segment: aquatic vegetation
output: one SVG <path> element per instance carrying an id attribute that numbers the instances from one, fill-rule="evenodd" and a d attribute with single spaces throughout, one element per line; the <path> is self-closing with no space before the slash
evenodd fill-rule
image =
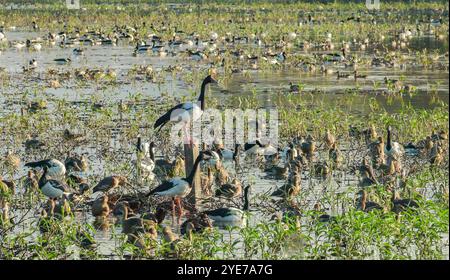
<path id="1" fill-rule="evenodd" d="M 0 6 L 0 118 L 0 259 L 448 259 L 449 202 L 448 95 L 448 4 L 442 1 L 405 3 L 396 1 L 378 11 L 368 11 L 363 3 L 334 1 L 325 5 L 312 1 L 207 1 L 151 1 L 83 0 L 81 10 L 66 10 L 63 1 L 39 1 L 13 9 Z M 277 109 L 278 123 L 278 143 L 247 142 L 229 148 L 219 141 L 199 147 L 205 159 L 198 163 L 203 193 L 195 206 L 179 192 L 172 202 L 173 190 L 192 188 L 193 179 L 173 179 L 187 177 L 184 147 L 173 143 L 168 124 L 158 132 L 155 122 L 178 103 L 203 115 L 204 108 L 219 109 L 222 121 L 232 109 L 246 110 Z M 199 97 L 205 77 L 217 82 L 209 85 L 204 99 Z M 67 170 L 57 170 L 46 159 L 57 159 Z M 101 209 L 93 216 L 93 205 L 101 201 Z M 272 149 L 275 155 L 257 155 Z M 243 129 L 247 133 L 251 127 L 247 122 Z M 202 106 L 191 105 L 199 99 Z M 237 223 L 219 223 L 227 219 Z"/>

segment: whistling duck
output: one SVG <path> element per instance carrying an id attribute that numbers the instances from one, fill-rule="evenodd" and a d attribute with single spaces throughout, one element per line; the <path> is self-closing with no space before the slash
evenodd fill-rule
<path id="1" fill-rule="evenodd" d="M 400 199 L 397 191 L 393 191 L 392 194 L 392 200 L 391 198 L 392 206 L 392 211 L 397 214 L 398 214 L 403 211 L 405 211 L 412 208 L 419 208 L 419 206 L 417 202 L 415 200 L 411 199 Z"/>
<path id="2" fill-rule="evenodd" d="M 355 69 L 354 74 L 354 80 L 357 81 L 357 79 L 366 79 L 367 77 L 367 75 L 359 74 L 358 73 Z"/>
<path id="3" fill-rule="evenodd" d="M 212 187 L 214 183 L 214 176 L 212 170 L 212 169 L 209 165 L 207 168 L 207 173 L 206 175 L 202 174 L 200 179 L 203 195 L 204 193 L 205 197 L 208 197 L 212 195 Z"/>
<path id="4" fill-rule="evenodd" d="M 220 186 L 225 184 L 229 182 L 229 177 L 230 177 L 228 172 L 225 168 L 224 166 L 219 166 L 216 170 L 215 177 L 215 181 L 216 185 Z"/>
<path id="5" fill-rule="evenodd" d="M 282 167 L 275 165 L 265 169 L 264 171 L 270 176 L 271 176 L 277 179 L 283 179 L 287 178 L 288 175 L 290 170 L 290 166 L 289 162 L 286 162 L 284 166 Z"/>
<path id="6" fill-rule="evenodd" d="M 429 154 L 430 162 L 432 165 L 436 166 L 440 166 L 444 161 L 444 150 L 441 146 L 435 145 L 431 150 Z"/>
<path id="7" fill-rule="evenodd" d="M 87 171 L 88 167 L 87 157 L 84 155 L 80 156 L 82 157 L 76 156 L 70 156 L 70 152 L 69 154 L 65 161 L 65 167 L 67 171 L 83 172 Z"/>
<path id="8" fill-rule="evenodd" d="M 365 190 L 361 190 L 359 193 L 360 197 L 360 201 L 358 206 L 358 210 L 359 209 L 365 212 L 369 212 L 375 210 L 383 210 L 383 207 L 379 206 L 381 205 L 375 202 L 366 200 L 368 199 L 368 197 L 367 193 Z"/>
<path id="9" fill-rule="evenodd" d="M 62 164 L 59 160 L 53 159 L 47 159 L 45 160 L 34 162 L 30 162 L 25 164 L 26 167 L 35 168 L 43 168 L 47 167 L 47 175 L 53 178 L 62 177 L 66 174 L 66 169 L 63 163 Z"/>
<path id="10" fill-rule="evenodd" d="M 301 141 L 301 146 L 300 146 L 303 153 L 310 159 L 312 158 L 316 149 L 316 144 L 313 137 L 310 135 L 308 135 L 306 139 L 306 140 Z"/>
<path id="11" fill-rule="evenodd" d="M 180 229 L 181 234 L 186 235 L 184 234 L 189 234 L 189 231 L 196 232 L 201 232 L 207 228 L 212 228 L 212 223 L 207 214 L 205 213 L 200 213 L 194 215 L 189 218 L 184 222 L 181 224 Z"/>
<path id="12" fill-rule="evenodd" d="M 103 192 L 107 192 L 111 189 L 121 186 L 129 185 L 130 186 L 126 177 L 118 175 L 114 175 L 103 178 L 93 189 L 94 193 L 99 191 Z"/>
<path id="13" fill-rule="evenodd" d="M 285 184 L 273 192 L 272 192 L 271 196 L 283 197 L 284 198 L 290 199 L 294 197 L 300 193 L 301 187 L 301 177 L 299 173 L 295 173 L 289 180 L 288 183 Z"/>
<path id="14" fill-rule="evenodd" d="M 248 211 L 249 207 L 249 193 L 250 185 L 244 188 L 244 204 L 242 209 L 238 209 L 233 207 L 228 208 L 226 207 L 220 208 L 213 210 L 209 210 L 203 212 L 208 215 L 214 222 L 223 223 L 239 223 L 244 221 L 245 217 L 245 211 Z"/>
<path id="15" fill-rule="evenodd" d="M 333 163 L 335 167 L 339 168 L 341 165 L 344 159 L 342 154 L 340 150 L 337 148 L 337 144 L 335 141 L 331 147 L 330 146 L 329 153 L 329 158 Z"/>
<path id="16" fill-rule="evenodd" d="M 325 143 L 328 148 L 331 148 L 335 142 L 336 141 L 335 136 L 331 133 L 329 129 L 327 129 L 324 138 Z"/>
<path id="17" fill-rule="evenodd" d="M 157 207 L 155 213 L 150 213 L 148 212 L 143 214 L 142 217 L 144 220 L 148 220 L 152 221 L 157 224 L 161 224 L 164 220 L 167 214 L 167 210 L 163 207 Z"/>
<path id="18" fill-rule="evenodd" d="M 23 186 L 25 190 L 25 193 L 28 193 L 33 192 L 39 189 L 38 179 L 36 177 L 35 171 L 34 173 L 33 170 L 29 170 L 27 176 L 24 181 Z"/>
<path id="19" fill-rule="evenodd" d="M 155 174 L 159 176 L 164 176 L 168 175 L 172 177 L 181 176 L 184 174 L 185 167 L 185 163 L 184 158 L 180 155 L 179 155 L 172 161 L 170 161 L 166 159 L 159 159 L 155 160 L 155 164 L 156 166 L 154 170 Z"/>
<path id="20" fill-rule="evenodd" d="M 8 188 L 10 193 L 13 195 L 15 194 L 15 192 L 16 184 L 12 181 L 3 180 L 3 178 L 0 174 L 0 183 L 4 184 Z"/>
<path id="21" fill-rule="evenodd" d="M 127 234 L 135 234 L 144 233 L 150 229 L 151 227 L 155 227 L 155 223 L 154 222 L 149 220 L 145 220 L 142 218 L 134 216 L 130 217 L 129 216 L 129 211 L 130 211 L 129 207 L 125 204 L 121 204 L 120 209 L 120 211 L 122 215 L 122 233 Z"/>
<path id="22" fill-rule="evenodd" d="M 215 196 L 221 197 L 225 197 L 231 199 L 241 195 L 242 191 L 242 187 L 240 182 L 235 177 L 232 182 L 233 183 L 227 183 L 222 185 L 218 188 L 217 188 L 215 192 Z"/>
<path id="23" fill-rule="evenodd" d="M 63 135 L 64 139 L 69 141 L 70 140 L 80 140 L 85 136 L 82 134 L 75 133 L 68 129 L 65 129 L 63 133 Z"/>
<path id="24" fill-rule="evenodd" d="M 362 132 L 365 137 L 366 143 L 369 143 L 375 139 L 377 139 L 378 135 L 374 124 L 371 124 L 369 128 L 365 130 L 362 131 Z"/>
<path id="25" fill-rule="evenodd" d="M 108 216 L 110 212 L 110 208 L 108 202 L 108 196 L 106 195 L 104 195 L 94 201 L 91 208 L 92 212 L 92 215 L 95 217 L 104 217 Z"/>

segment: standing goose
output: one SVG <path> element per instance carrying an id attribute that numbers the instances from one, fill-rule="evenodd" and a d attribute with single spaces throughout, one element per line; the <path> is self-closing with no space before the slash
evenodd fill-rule
<path id="1" fill-rule="evenodd" d="M 43 168 L 47 167 L 47 171 L 46 175 L 55 178 L 64 176 L 66 172 L 66 169 L 63 163 L 62 164 L 59 160 L 53 159 L 48 159 L 44 160 L 35 162 L 30 162 L 25 164 L 26 167 L 35 168 Z"/>
<path id="2" fill-rule="evenodd" d="M 243 210 L 232 207 L 228 208 L 228 207 L 219 208 L 214 210 L 208 210 L 203 212 L 208 215 L 210 219 L 211 219 L 215 222 L 220 223 L 240 223 L 244 221 L 245 217 L 244 218 L 245 211 L 248 211 L 249 207 L 249 193 L 250 185 L 244 188 L 244 201 Z"/>
<path id="3" fill-rule="evenodd" d="M 138 154 L 142 155 L 137 162 L 139 163 L 139 166 L 142 173 L 143 178 L 147 179 L 148 180 L 152 180 L 155 178 L 155 174 L 153 172 L 154 168 L 155 170 L 154 151 L 155 147 L 153 142 L 149 143 L 146 142 L 142 143 L 141 137 L 138 137 L 137 145 L 136 149 L 137 147 Z"/>
<path id="4" fill-rule="evenodd" d="M 392 141 L 391 132 L 391 128 L 392 127 L 388 126 L 387 131 L 387 140 L 385 148 L 385 154 L 389 157 L 391 157 L 395 159 L 399 159 L 403 154 L 403 147 L 397 142 Z"/>
<path id="5" fill-rule="evenodd" d="M 175 200 L 178 205 L 181 217 L 182 213 L 182 208 L 180 199 L 185 197 L 191 192 L 192 186 L 193 181 L 198 169 L 200 162 L 210 157 L 210 153 L 202 151 L 196 159 L 194 163 L 193 167 L 189 175 L 185 178 L 176 177 L 165 181 L 147 194 L 147 197 L 151 195 L 164 196 L 173 198 L 173 209 L 175 209 Z"/>
<path id="6" fill-rule="evenodd" d="M 179 104 L 175 106 L 168 111 L 157 120 L 154 125 L 154 129 L 159 128 L 158 131 L 166 124 L 170 122 L 180 123 L 181 121 L 185 125 L 191 121 L 195 121 L 199 119 L 205 108 L 205 95 L 206 85 L 210 83 L 217 83 L 217 81 L 209 75 L 203 81 L 201 87 L 201 92 L 197 103 L 189 102 Z"/>
<path id="7" fill-rule="evenodd" d="M 52 179 L 47 179 L 47 175 L 49 174 L 49 167 L 45 166 L 44 167 L 44 171 L 40 179 L 38 184 L 40 189 L 44 195 L 52 199 L 61 197 L 64 195 L 70 195 L 68 186 L 64 183 L 60 181 Z"/>

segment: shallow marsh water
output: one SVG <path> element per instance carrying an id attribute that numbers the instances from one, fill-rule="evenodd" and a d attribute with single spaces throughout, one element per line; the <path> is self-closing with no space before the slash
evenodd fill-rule
<path id="1" fill-rule="evenodd" d="M 87 47 L 85 56 L 77 57 L 72 55 L 73 48 L 46 47 L 40 52 L 18 51 L 10 47 L 0 54 L 0 68 L 5 68 L 9 75 L 7 84 L 0 89 L 0 115 L 12 112 L 20 112 L 22 93 L 27 90 L 32 97 L 34 90 L 42 90 L 50 101 L 48 106 L 50 110 L 55 109 L 55 103 L 59 100 L 71 103 L 76 107 L 79 103 L 92 101 L 93 97 L 106 103 L 106 107 L 115 107 L 120 100 L 126 101 L 137 93 L 141 93 L 145 100 L 158 100 L 159 96 L 169 94 L 172 98 L 191 97 L 194 92 L 178 75 L 165 74 L 160 84 L 150 83 L 144 80 L 131 80 L 127 75 L 133 65 L 150 65 L 155 71 L 172 65 L 180 65 L 185 69 L 207 69 L 208 65 L 177 56 L 160 57 L 149 55 L 132 56 L 133 47 L 125 43 L 117 46 L 99 46 Z M 396 112 L 401 109 L 401 103 L 410 103 L 413 108 L 426 109 L 433 109 L 439 101 L 449 104 L 448 58 L 442 57 L 439 61 L 444 69 L 431 69 L 425 70 L 419 67 L 395 68 L 360 68 L 360 72 L 366 74 L 367 78 L 356 82 L 352 79 L 337 80 L 335 75 L 312 74 L 294 70 L 286 71 L 282 70 L 248 71 L 244 74 L 235 74 L 218 88 L 211 86 L 209 94 L 220 103 L 233 102 L 235 96 L 246 97 L 255 94 L 262 107 L 271 107 L 278 96 L 289 95 L 289 82 L 304 84 L 303 98 L 313 103 L 319 101 L 332 109 L 342 96 L 347 95 L 357 89 L 350 110 L 357 115 L 370 111 L 369 99 L 374 98 L 389 112 Z M 76 68 L 111 68 L 118 72 L 114 86 L 90 85 L 80 86 L 72 80 L 62 82 L 62 87 L 55 89 L 48 88 L 44 73 L 49 67 L 63 71 L 72 70 Z M 253 167 L 245 171 L 244 179 L 253 182 L 252 197 L 274 189 L 275 185 L 281 186 L 285 180 L 265 179 L 265 173 L 258 168 Z M 384 77 L 395 78 L 402 78 L 405 84 L 417 87 L 417 91 L 411 96 L 406 95 L 400 100 L 391 100 L 381 93 L 387 89 L 383 82 Z M 311 179 L 306 173 L 301 183 L 306 191 L 304 204 L 310 208 L 324 191 L 322 179 Z M 335 172 L 326 184 L 337 193 L 344 193 L 349 186 L 355 186 L 359 180 L 356 176 Z M 88 152 L 91 157 L 91 169 L 86 176 L 97 176 L 106 172 L 102 159 L 96 157 L 96 146 L 76 147 L 75 152 Z M 116 241 L 112 239 L 112 231 L 97 231 L 95 238 L 99 244 L 99 251 L 101 255 L 112 257 Z M 444 42 L 425 36 L 412 41 L 411 46 L 412 50 L 433 49 L 448 50 L 448 40 Z M 122 156 L 133 159 L 132 144 L 124 145 L 122 139 L 115 139 L 113 132 L 110 149 L 119 148 Z M 22 41 L 39 36 L 43 37 L 45 33 L 18 32 L 5 32 L 9 40 L 18 40 Z M 22 74 L 22 66 L 34 57 L 38 62 L 38 66 L 34 73 L 27 75 Z M 76 214 L 76 218 L 83 222 L 92 223 L 94 218 L 85 212 Z M 71 57 L 73 61 L 66 66 L 56 66 L 53 59 Z M 270 218 L 253 211 L 251 224 Z M 327 205 L 327 212 L 334 214 L 340 213 L 340 209 L 335 205 Z M 358 55 L 363 58 L 370 55 L 370 51 L 363 52 L 357 51 Z M 352 71 L 338 66 L 330 65 L 333 70 Z M 15 174 L 17 178 L 24 176 L 25 169 L 21 168 L 21 173 Z M 4 154 L 4 147 L 0 147 L 0 153 Z M 375 91 L 374 84 L 378 82 L 379 86 Z M 444 254 L 448 260 L 448 249 Z M 115 231 L 120 234 L 120 227 Z M 116 129 L 121 132 L 121 126 Z M 9 137 L 2 135 L 5 140 Z M 359 158 L 352 161 L 359 162 Z M 448 240 L 448 234 L 444 239 Z"/>

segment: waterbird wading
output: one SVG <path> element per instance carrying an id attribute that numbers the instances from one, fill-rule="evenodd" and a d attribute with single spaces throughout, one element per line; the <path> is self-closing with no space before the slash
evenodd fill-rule
<path id="1" fill-rule="evenodd" d="M 189 175 L 185 178 L 176 177 L 165 181 L 147 194 L 147 196 L 153 195 L 171 197 L 173 200 L 172 208 L 174 213 L 176 203 L 178 207 L 180 216 L 180 218 L 182 214 L 182 210 L 181 203 L 180 199 L 186 197 L 190 193 L 192 188 L 192 184 L 200 163 L 203 160 L 208 160 L 212 156 L 210 152 L 206 151 L 202 151 L 196 159 Z"/>
<path id="2" fill-rule="evenodd" d="M 169 122 L 178 123 L 183 123 L 185 130 L 188 123 L 189 124 L 192 119 L 193 122 L 198 120 L 201 116 L 205 108 L 205 95 L 206 85 L 210 83 L 218 83 L 210 74 L 203 81 L 201 87 L 201 92 L 199 97 L 197 103 L 191 102 L 182 103 L 177 105 L 173 107 L 163 115 L 155 122 L 154 127 L 155 129 L 159 128 L 158 131 L 165 125 Z"/>

